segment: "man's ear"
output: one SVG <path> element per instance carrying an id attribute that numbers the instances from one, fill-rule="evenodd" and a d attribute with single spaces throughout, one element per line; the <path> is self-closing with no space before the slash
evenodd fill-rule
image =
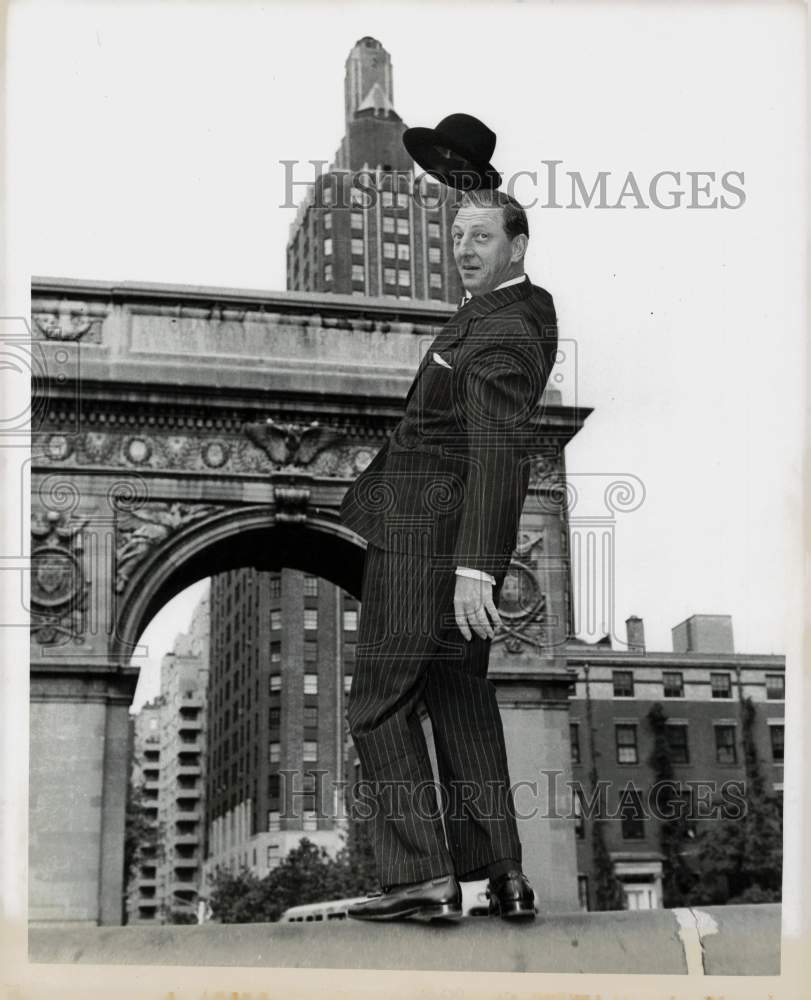
<path id="1" fill-rule="evenodd" d="M 528 238 L 526 234 L 520 233 L 514 237 L 512 243 L 511 262 L 516 263 L 522 261 L 525 255 L 528 245 Z"/>

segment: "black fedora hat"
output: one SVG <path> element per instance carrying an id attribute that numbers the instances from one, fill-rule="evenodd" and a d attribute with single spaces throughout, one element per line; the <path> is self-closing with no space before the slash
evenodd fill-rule
<path id="1" fill-rule="evenodd" d="M 451 188 L 469 190 L 499 187 L 502 181 L 501 175 L 490 162 L 496 143 L 496 134 L 477 118 L 463 113 L 448 115 L 433 129 L 422 127 L 408 128 L 402 137 L 405 148 L 412 157 L 426 172 Z"/>

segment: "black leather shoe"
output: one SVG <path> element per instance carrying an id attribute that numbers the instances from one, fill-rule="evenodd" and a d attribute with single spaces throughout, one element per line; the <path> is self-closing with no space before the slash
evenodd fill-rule
<path id="1" fill-rule="evenodd" d="M 363 920 L 392 920 L 410 917 L 423 920 L 446 919 L 459 919 L 462 915 L 462 890 L 454 875 L 445 875 L 421 882 L 401 885 L 388 889 L 384 889 L 382 893 L 347 909 L 347 916 Z"/>
<path id="2" fill-rule="evenodd" d="M 526 876 L 518 869 L 512 869 L 491 880 L 486 891 L 489 899 L 489 915 L 499 915 L 505 919 L 534 919 L 537 911 L 534 900 L 535 894 Z"/>

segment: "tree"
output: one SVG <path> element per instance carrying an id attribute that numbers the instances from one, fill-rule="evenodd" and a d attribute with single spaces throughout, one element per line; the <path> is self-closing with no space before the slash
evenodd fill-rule
<path id="1" fill-rule="evenodd" d="M 756 710 L 751 698 L 742 699 L 742 738 L 746 779 L 745 809 L 741 817 L 713 821 L 696 838 L 693 865 L 697 879 L 686 899 L 686 905 L 705 905 L 731 903 L 780 901 L 781 897 L 782 865 L 782 811 L 778 797 L 766 792 L 759 761 L 754 733 Z"/>
<path id="2" fill-rule="evenodd" d="M 668 907 L 682 906 L 693 889 L 696 877 L 687 860 L 688 850 L 692 843 L 688 820 L 683 811 L 684 800 L 679 793 L 675 783 L 671 749 L 666 734 L 667 717 L 661 704 L 657 702 L 650 709 L 647 719 L 654 736 L 654 746 L 648 762 L 654 776 L 654 783 L 659 786 L 657 800 L 664 816 L 659 822 L 659 831 L 661 851 L 664 856 L 663 875 L 663 906 Z"/>
<path id="3" fill-rule="evenodd" d="M 605 842 L 604 827 L 605 820 L 599 817 L 599 813 L 591 823 L 591 836 L 593 860 L 596 872 L 595 883 L 595 901 L 597 910 L 615 910 L 624 908 L 624 895 L 621 884 L 615 874 L 613 865 Z M 589 666 L 585 665 L 585 675 L 586 711 L 591 765 L 589 771 L 589 779 L 593 795 L 599 788 L 599 776 L 596 764 L 599 753 L 596 748 L 592 706 L 589 684 Z"/>
<path id="4" fill-rule="evenodd" d="M 149 817 L 145 803 L 143 783 L 135 784 L 130 783 L 128 787 L 125 818 L 124 859 L 125 885 L 125 896 L 130 892 L 141 865 L 147 863 L 158 864 L 162 853 L 161 826 Z M 124 919 L 126 920 L 126 905 Z"/>
<path id="5" fill-rule="evenodd" d="M 234 923 L 276 921 L 290 906 L 363 895 L 376 884 L 373 855 L 366 834 L 350 829 L 349 839 L 333 859 L 324 847 L 319 847 L 304 836 L 277 867 L 261 879 L 244 866 L 237 873 L 218 867 L 210 878 L 210 904 L 213 918 L 223 923 Z"/>

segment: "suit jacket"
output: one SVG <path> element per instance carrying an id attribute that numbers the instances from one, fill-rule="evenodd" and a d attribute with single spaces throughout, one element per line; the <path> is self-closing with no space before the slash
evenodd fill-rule
<path id="1" fill-rule="evenodd" d="M 425 353 L 406 397 L 405 413 L 375 457 L 347 491 L 340 510 L 341 521 L 371 543 L 387 549 L 407 549 L 418 554 L 499 575 L 505 573 L 517 540 L 518 523 L 528 488 L 532 447 L 538 440 L 539 403 L 557 351 L 556 315 L 551 294 L 527 280 L 471 299 L 451 317 Z"/>

